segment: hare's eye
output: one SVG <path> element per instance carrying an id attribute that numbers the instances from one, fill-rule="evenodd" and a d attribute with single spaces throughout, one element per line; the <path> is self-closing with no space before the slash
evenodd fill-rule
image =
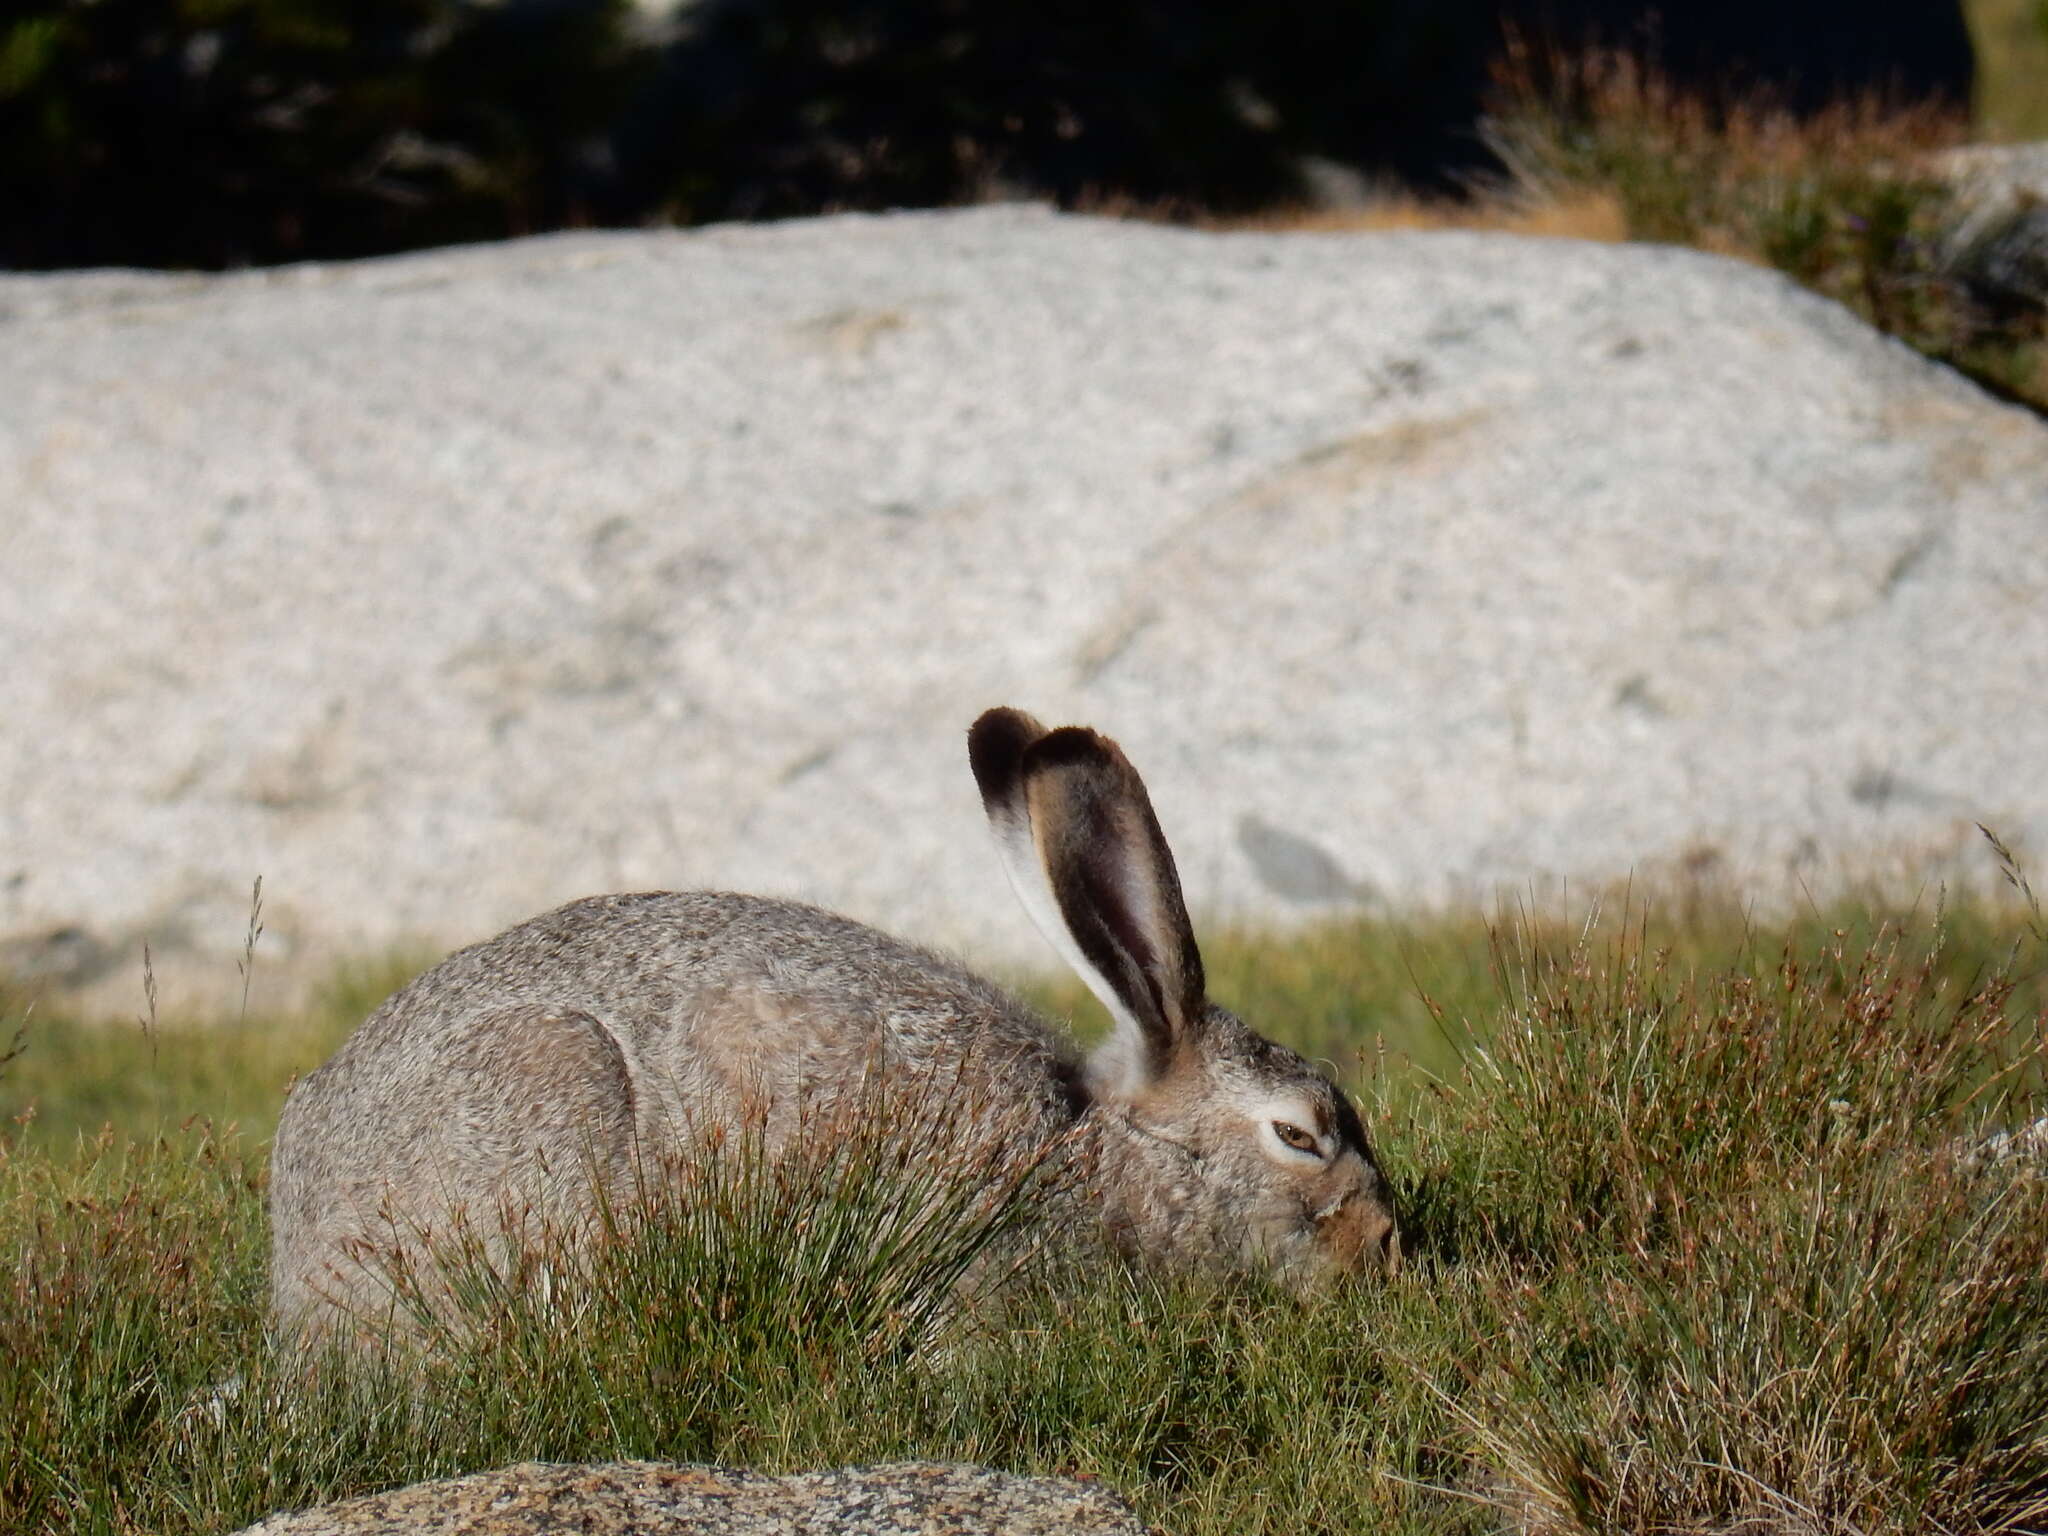
<path id="1" fill-rule="evenodd" d="M 1315 1139 L 1306 1131 L 1290 1123 L 1276 1120 L 1272 1122 L 1273 1131 L 1285 1145 L 1294 1150 L 1314 1154 L 1320 1152 Z"/>

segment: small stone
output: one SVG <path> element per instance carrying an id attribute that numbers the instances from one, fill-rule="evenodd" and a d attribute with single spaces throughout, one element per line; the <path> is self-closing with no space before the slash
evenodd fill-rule
<path id="1" fill-rule="evenodd" d="M 1148 1529 L 1123 1500 L 1096 1483 L 1019 1475 L 967 1465 L 911 1462 L 775 1477 L 749 1471 L 651 1462 L 593 1465 L 526 1463 L 478 1474 L 419 1484 L 295 1513 L 278 1513 L 245 1529 L 241 1536 L 562 1536 L 1005 1536 L 1147 1536 Z"/>

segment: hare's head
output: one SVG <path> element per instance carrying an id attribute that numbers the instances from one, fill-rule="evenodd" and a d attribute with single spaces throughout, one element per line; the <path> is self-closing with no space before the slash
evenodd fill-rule
<path id="1" fill-rule="evenodd" d="M 1392 1265 L 1399 1255 L 1395 1218 L 1355 1109 L 1343 1093 L 1299 1055 L 1266 1039 L 1206 998 L 1202 963 L 1187 916 L 1174 863 L 1140 778 L 1115 743 L 1084 727 L 1045 728 L 1022 712 L 1000 708 L 981 715 L 969 733 L 970 760 L 1011 881 L 1025 909 L 1110 1012 L 1115 1029 L 1088 1063 L 1088 1087 L 1102 1137 L 1105 1216 L 1121 1244 L 1136 1257 L 1182 1267 L 1263 1268 L 1296 1285 Z"/>

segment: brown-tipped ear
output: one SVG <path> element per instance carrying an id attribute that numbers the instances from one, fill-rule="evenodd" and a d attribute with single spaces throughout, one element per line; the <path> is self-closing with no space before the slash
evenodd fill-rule
<path id="1" fill-rule="evenodd" d="M 1046 734 L 1046 728 L 1030 715 L 1014 708 L 998 707 L 983 712 L 968 730 L 969 761 L 986 811 L 993 819 L 999 812 L 1023 815 L 1022 763 L 1026 748 Z"/>
<path id="2" fill-rule="evenodd" d="M 1135 1022 L 1120 1017 L 1114 995 L 1091 974 L 1090 963 L 1070 934 L 1040 859 L 1026 796 L 1024 760 L 1029 747 L 1048 733 L 1035 718 L 1014 708 L 994 708 L 983 713 L 968 731 L 969 759 L 1006 876 L 1018 900 L 1041 933 L 1102 1000 L 1117 1020 L 1119 1035 L 1136 1030 Z"/>
<path id="3" fill-rule="evenodd" d="M 1022 762 L 1024 797 L 1038 859 L 1081 975 L 1107 1006 L 1126 1037 L 1119 1044 L 1129 1086 L 1157 1078 L 1190 1040 L 1205 1007 L 1203 964 L 1185 909 L 1176 866 L 1140 777 L 1115 742 L 1083 727 L 1065 727 L 1042 735 L 1024 750 Z"/>

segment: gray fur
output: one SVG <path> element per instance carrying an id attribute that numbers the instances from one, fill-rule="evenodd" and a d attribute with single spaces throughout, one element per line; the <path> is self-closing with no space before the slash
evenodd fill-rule
<path id="1" fill-rule="evenodd" d="M 852 1106 L 879 1081 L 889 1093 L 975 1107 L 999 1136 L 1037 1147 L 1061 1138 L 1088 1173 L 1069 1194 L 1127 1256 L 1180 1269 L 1269 1267 L 1303 1284 L 1394 1257 L 1394 1222 L 1354 1110 L 1318 1071 L 1207 1001 L 1170 858 L 1135 773 L 1110 741 L 1072 728 L 1051 734 L 1017 711 L 989 711 L 970 740 L 992 821 L 1029 802 L 1059 901 L 1105 904 L 1081 916 L 1117 938 L 1093 944 L 1119 974 L 1089 974 L 1086 946 L 1062 945 L 1090 982 L 1144 1017 L 1149 1038 L 1134 1042 L 1123 1029 L 1088 1064 L 1038 1015 L 956 963 L 815 907 L 722 892 L 606 895 L 573 902 L 448 957 L 383 1004 L 286 1102 L 272 1154 L 273 1309 L 287 1331 L 368 1335 L 390 1320 L 390 1274 L 463 1221 L 519 1216 L 561 1228 L 590 1219 L 603 1190 L 622 1190 L 688 1129 L 739 1125 L 759 1105 L 773 1145 L 803 1114 Z M 1317 1142 L 1318 1157 L 1286 1152 L 1258 1107 L 1278 1100 Z M 1164 1012 L 1147 992 L 1147 956 L 1170 955 L 1176 995 Z M 1036 775 L 1032 747 L 1049 740 L 1047 773 Z"/>

